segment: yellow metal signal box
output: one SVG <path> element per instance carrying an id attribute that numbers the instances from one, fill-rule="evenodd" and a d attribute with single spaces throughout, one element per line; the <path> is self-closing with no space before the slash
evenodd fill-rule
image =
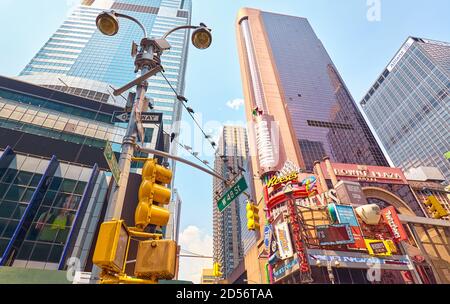
<path id="1" fill-rule="evenodd" d="M 122 273 L 124 268 L 130 240 L 128 228 L 126 226 L 123 220 L 115 221 L 105 222 L 101 225 L 93 257 L 93 263 L 103 269 L 108 269 L 115 272 Z"/>
<path id="2" fill-rule="evenodd" d="M 139 244 L 136 261 L 135 274 L 138 278 L 164 279 L 169 280 L 175 278 L 177 259 L 177 246 L 175 241 L 169 240 L 151 240 L 149 241 L 141 241 Z"/>

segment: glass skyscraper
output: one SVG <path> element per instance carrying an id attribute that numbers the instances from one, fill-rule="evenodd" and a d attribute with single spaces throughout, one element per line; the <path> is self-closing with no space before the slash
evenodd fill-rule
<path id="1" fill-rule="evenodd" d="M 323 45 L 314 32 L 307 19 L 303 18 L 248 9 L 252 14 L 239 20 L 238 32 L 242 40 L 242 55 L 241 61 L 248 76 L 245 84 L 252 95 L 248 109 L 257 107 L 261 111 L 261 118 L 265 115 L 273 116 L 280 124 L 281 132 L 292 131 L 292 137 L 298 141 L 301 166 L 308 171 L 312 171 L 314 161 L 319 160 L 328 155 L 333 162 L 352 163 L 384 166 L 389 165 L 352 97 Z M 266 89 L 268 78 L 262 73 L 273 75 L 274 84 L 277 88 L 276 100 L 267 95 L 274 93 Z M 286 110 L 284 115 L 278 116 L 280 110 L 275 108 L 283 106 Z M 265 55 L 256 49 L 260 46 L 264 47 Z M 281 124 L 281 120 L 287 120 L 287 126 Z M 264 38 L 259 36 L 259 32 L 265 32 Z M 253 19 L 253 12 L 259 17 Z"/>
<path id="2" fill-rule="evenodd" d="M 226 208 L 221 213 L 218 209 L 216 203 L 228 188 L 221 179 L 213 178 L 213 236 L 214 241 L 213 246 L 213 253 L 214 261 L 219 263 L 222 267 L 222 271 L 225 277 L 228 277 L 243 259 L 244 255 L 249 248 L 256 243 L 257 237 L 257 232 L 247 230 L 246 205 L 246 195 L 240 195 Z M 218 152 L 214 164 L 214 170 L 227 179 L 231 179 L 235 176 L 238 180 L 242 174 L 247 181 L 251 180 L 250 171 L 248 167 L 248 152 L 247 133 L 245 127 L 231 126 L 228 125 L 223 127 L 218 146 Z M 247 192 L 252 193 L 251 186 Z"/>
<path id="3" fill-rule="evenodd" d="M 13 79 L 0 76 L 0 265 L 49 270 L 65 270 L 68 257 L 78 257 L 81 271 L 91 263 L 91 253 L 96 240 L 95 235 L 106 208 L 108 186 L 112 177 L 102 152 L 107 140 L 111 143 L 114 151 L 118 152 L 126 131 L 126 124 L 111 121 L 115 112 L 124 110 L 125 100 L 121 97 L 113 97 L 111 86 L 117 88 L 135 78 L 133 59 L 130 54 L 132 40 L 139 42 L 143 35 L 138 26 L 126 20 L 120 20 L 120 32 L 114 37 L 103 36 L 96 28 L 95 19 L 100 12 L 112 9 L 139 19 L 146 27 L 151 36 L 159 37 L 174 26 L 190 24 L 191 0 L 85 0 L 73 12 L 25 68 L 19 76 Z M 167 38 L 173 47 L 161 57 L 166 76 L 179 93 L 183 95 L 184 77 L 189 33 L 180 30 Z M 148 96 L 154 100 L 154 111 L 162 114 L 163 125 L 167 132 L 178 132 L 171 128 L 173 122 L 180 119 L 181 111 L 174 94 L 160 74 L 149 80 Z M 163 136 L 159 125 L 147 124 L 145 131 L 144 146 L 163 150 L 167 148 L 167 139 Z M 134 173 L 140 165 L 133 163 Z M 173 228 L 179 229 L 175 222 Z"/>
<path id="4" fill-rule="evenodd" d="M 105 10 L 112 10 L 129 15 L 139 20 L 146 28 L 151 37 L 160 37 L 168 30 L 177 26 L 190 24 L 191 12 L 191 0 L 85 0 L 72 13 L 24 69 L 20 74 L 19 79 L 71 93 L 104 101 L 109 98 L 109 102 L 124 106 L 126 102 L 122 97 L 113 98 L 109 96 L 112 90 L 110 85 L 116 88 L 120 87 L 136 77 L 133 59 L 130 54 L 132 41 L 139 43 L 143 34 L 141 29 L 134 23 L 125 19 L 120 19 L 120 29 L 116 36 L 111 37 L 103 35 L 96 27 L 95 21 L 98 14 Z M 169 35 L 168 40 L 172 48 L 161 57 L 166 76 L 178 93 L 183 96 L 185 70 L 189 41 L 189 33 L 185 30 L 181 30 Z M 180 119 L 181 109 L 175 95 L 160 73 L 149 80 L 149 97 L 153 99 L 154 111 L 163 113 L 163 122 L 165 130 L 170 131 L 172 123 Z"/>
<path id="5" fill-rule="evenodd" d="M 361 102 L 362 108 L 394 165 L 405 170 L 415 167 L 428 166 L 439 168 L 447 180 L 450 181 L 450 163 L 444 154 L 450 150 L 450 43 L 442 42 L 419 38 L 409 37 Z"/>

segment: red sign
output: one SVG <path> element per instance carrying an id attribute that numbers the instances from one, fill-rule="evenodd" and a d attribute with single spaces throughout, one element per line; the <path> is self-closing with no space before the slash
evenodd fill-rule
<path id="1" fill-rule="evenodd" d="M 408 184 L 402 170 L 398 168 L 385 167 L 377 166 L 371 166 L 352 164 L 332 163 L 332 166 L 334 173 L 339 180 L 359 181 L 372 182 L 394 184 Z M 330 179 L 329 174 L 326 168 L 325 163 L 321 163 L 321 167 L 326 179 Z"/>
<path id="2" fill-rule="evenodd" d="M 391 206 L 381 210 L 381 214 L 384 221 L 389 227 L 392 234 L 393 238 L 396 242 L 401 242 L 399 241 L 407 240 L 408 238 L 406 231 L 405 231 L 403 226 L 394 207 L 392 206 Z"/>

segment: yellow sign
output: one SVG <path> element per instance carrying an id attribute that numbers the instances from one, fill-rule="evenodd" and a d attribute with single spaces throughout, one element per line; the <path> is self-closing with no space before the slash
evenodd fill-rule
<path id="1" fill-rule="evenodd" d="M 273 187 L 277 185 L 291 181 L 298 179 L 298 172 L 294 172 L 290 174 L 282 177 L 274 176 L 268 181 L 266 185 L 268 188 Z"/>
<path id="2" fill-rule="evenodd" d="M 392 254 L 391 248 L 392 244 L 389 244 L 388 241 L 384 240 L 380 240 L 364 239 L 367 248 L 370 255 L 381 256 L 391 256 Z"/>

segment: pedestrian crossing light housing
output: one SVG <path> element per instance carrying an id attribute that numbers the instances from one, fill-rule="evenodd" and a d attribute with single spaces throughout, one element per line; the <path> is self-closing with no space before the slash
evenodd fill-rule
<path id="1" fill-rule="evenodd" d="M 113 36 L 116 35 L 119 29 L 119 22 L 118 18 L 115 13 L 115 12 L 111 11 L 113 12 L 104 12 L 98 15 L 96 19 L 96 25 L 99 30 L 105 35 L 109 36 Z"/>
<path id="2" fill-rule="evenodd" d="M 259 208 L 251 202 L 249 201 L 246 206 L 247 216 L 247 226 L 248 230 L 253 230 L 253 231 L 258 229 L 258 231 L 260 227 L 259 220 Z"/>
<path id="3" fill-rule="evenodd" d="M 96 245 L 93 257 L 93 263 L 99 267 L 105 269 L 118 273 L 122 273 L 125 267 L 126 259 L 130 241 L 129 232 L 123 220 L 118 221 L 103 222 L 100 228 Z"/>
<path id="4" fill-rule="evenodd" d="M 169 219 L 170 214 L 169 210 L 163 207 L 170 202 L 171 192 L 165 185 L 170 184 L 172 177 L 172 171 L 169 169 L 157 164 L 156 158 L 145 161 L 142 171 L 142 181 L 140 186 L 138 195 L 139 201 L 135 214 L 135 225 L 138 230 L 143 231 L 148 225 L 165 226 Z"/>
<path id="5" fill-rule="evenodd" d="M 447 211 L 435 196 L 428 196 L 424 202 L 424 203 L 428 208 L 429 211 L 434 219 L 439 219 L 445 217 L 449 215 Z"/>

